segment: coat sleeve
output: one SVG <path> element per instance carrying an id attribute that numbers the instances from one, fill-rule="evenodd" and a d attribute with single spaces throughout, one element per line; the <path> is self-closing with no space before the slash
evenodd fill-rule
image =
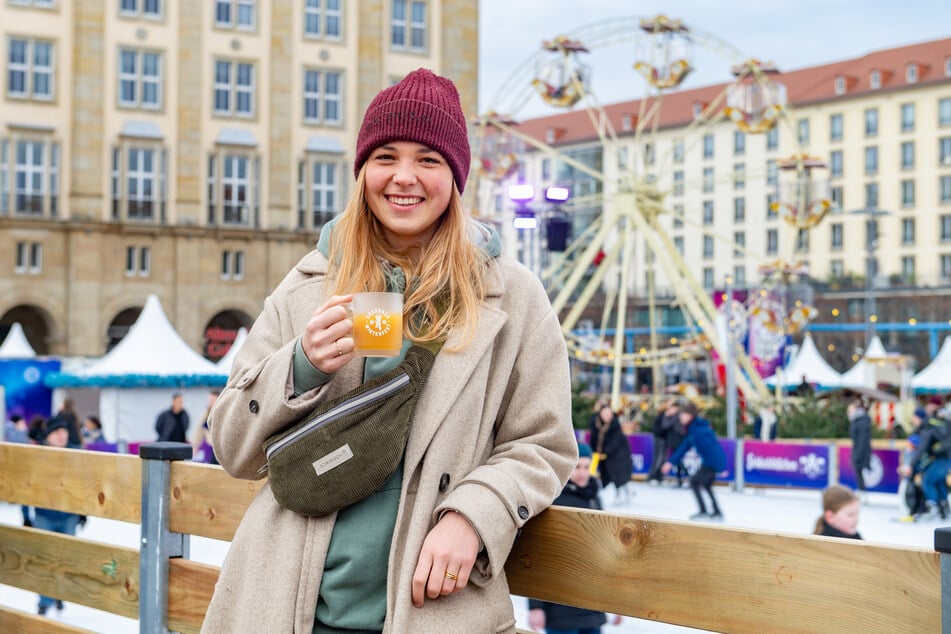
<path id="1" fill-rule="evenodd" d="M 571 421 L 571 398 L 567 351 L 557 318 L 539 284 L 547 314 L 542 310 L 540 318 L 531 320 L 532 329 L 517 334 L 520 344 L 508 377 L 505 402 L 498 413 L 494 443 L 486 460 L 470 472 L 435 510 L 436 516 L 447 510 L 459 511 L 470 521 L 485 545 L 472 580 L 476 585 L 499 574 L 507 558 L 516 535 L 525 522 L 548 507 L 562 490 L 578 459 L 578 448 Z"/>

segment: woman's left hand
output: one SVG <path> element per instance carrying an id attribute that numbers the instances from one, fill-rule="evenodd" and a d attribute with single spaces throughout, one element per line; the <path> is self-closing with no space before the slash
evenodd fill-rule
<path id="1" fill-rule="evenodd" d="M 450 594 L 466 586 L 480 546 L 480 539 L 473 527 L 465 517 L 455 511 L 447 511 L 429 533 L 424 541 L 412 582 L 412 600 L 415 607 L 422 607 L 426 597 L 433 599 Z"/>

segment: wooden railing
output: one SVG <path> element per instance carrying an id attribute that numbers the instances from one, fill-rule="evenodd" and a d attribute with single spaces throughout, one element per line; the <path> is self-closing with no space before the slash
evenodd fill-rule
<path id="1" fill-rule="evenodd" d="M 951 577 L 951 565 L 937 551 L 639 518 L 632 516 L 554 507 L 527 523 L 505 565 L 512 593 L 645 619 L 724 632 L 951 632 L 951 624 L 942 621 L 942 582 Z M 244 512 L 262 483 L 234 480 L 218 468 L 170 458 L 191 450 L 162 442 L 151 458 L 0 443 L 0 500 L 141 524 L 144 544 L 138 550 L 27 528 L 0 526 L 0 583 L 137 619 L 142 632 L 198 632 L 220 569 L 179 556 L 190 534 L 230 541 Z M 83 632 L 83 630 L 0 605 L 0 632 Z M 945 528 L 937 530 L 935 543 L 951 542 Z"/>

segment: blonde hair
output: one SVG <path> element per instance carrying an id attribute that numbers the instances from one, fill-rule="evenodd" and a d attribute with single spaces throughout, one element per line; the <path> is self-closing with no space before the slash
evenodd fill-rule
<path id="1" fill-rule="evenodd" d="M 826 512 L 830 512 L 835 513 L 845 506 L 859 500 L 858 496 L 849 488 L 839 485 L 833 485 L 826 488 L 823 492 L 822 500 L 823 508 L 823 513 L 817 521 L 814 534 L 820 534 L 823 528 L 822 524 Z"/>
<path id="2" fill-rule="evenodd" d="M 488 255 L 470 240 L 467 226 L 469 216 L 464 207 L 458 189 L 454 183 L 446 211 L 436 221 L 436 230 L 428 245 L 410 250 L 398 250 L 388 243 L 384 227 L 374 215 L 366 202 L 365 164 L 358 173 L 354 193 L 330 236 L 329 258 L 333 292 L 340 295 L 364 291 L 385 291 L 386 281 L 380 259 L 402 269 L 407 280 L 404 292 L 403 335 L 414 342 L 425 342 L 447 338 L 453 331 L 462 330 L 463 336 L 457 349 L 465 346 L 474 336 L 480 308 L 486 293 L 486 275 Z"/>

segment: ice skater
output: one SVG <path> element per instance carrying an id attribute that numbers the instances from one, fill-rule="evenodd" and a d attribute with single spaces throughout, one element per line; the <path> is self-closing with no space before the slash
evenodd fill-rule
<path id="1" fill-rule="evenodd" d="M 698 416 L 698 408 L 694 403 L 688 402 L 680 407 L 680 420 L 686 431 L 686 436 L 662 467 L 662 471 L 665 475 L 669 473 L 675 464 L 679 463 L 690 448 L 694 448 L 701 459 L 701 467 L 690 477 L 690 485 L 697 499 L 699 511 L 689 517 L 693 520 L 710 519 L 720 521 L 724 518 L 715 498 L 712 487 L 717 474 L 726 468 L 726 456 L 715 434 L 709 421 Z M 711 509 L 709 514 L 700 489 L 706 490 L 711 502 Z"/>

